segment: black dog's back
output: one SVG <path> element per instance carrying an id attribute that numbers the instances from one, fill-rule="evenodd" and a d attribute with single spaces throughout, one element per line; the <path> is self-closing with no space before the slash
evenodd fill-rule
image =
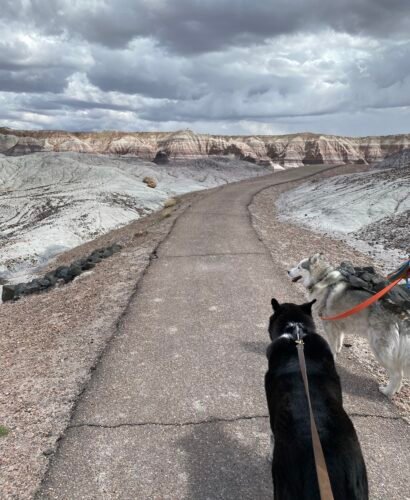
<path id="1" fill-rule="evenodd" d="M 269 410 L 271 427 L 275 441 L 272 468 L 275 496 L 275 500 L 320 500 L 312 446 L 308 405 L 300 370 L 295 342 L 297 334 L 303 336 L 305 356 L 313 410 L 327 465 L 335 500 L 364 500 L 368 498 L 368 492 L 366 470 L 359 443 L 352 423 L 343 408 L 340 381 L 336 371 L 332 354 L 326 341 L 314 331 L 314 326 L 307 303 L 302 307 L 291 304 L 278 305 L 275 300 L 274 308 L 275 312 L 270 321 L 270 336 L 273 341 L 268 350 L 269 368 L 265 378 L 265 388 Z"/>

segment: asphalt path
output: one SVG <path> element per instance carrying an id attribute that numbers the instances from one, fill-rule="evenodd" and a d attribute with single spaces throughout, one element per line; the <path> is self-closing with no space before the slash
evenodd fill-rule
<path id="1" fill-rule="evenodd" d="M 253 228 L 247 207 L 256 193 L 272 185 L 303 178 L 328 168 L 324 166 L 311 166 L 228 185 L 210 192 L 196 201 L 179 217 L 167 238 L 163 241 L 128 306 L 119 330 L 108 346 L 88 386 L 82 395 L 37 497 L 41 499 L 198 499 L 267 499 L 273 496 L 268 460 L 269 444 L 269 427 L 263 384 L 266 362 L 264 351 L 268 343 L 267 326 L 271 311 L 270 300 L 277 289 L 286 285 L 275 278 L 275 263 Z M 400 476 L 400 467 L 407 467 L 406 454 L 399 451 L 408 428 L 387 402 L 367 400 L 364 389 L 349 401 L 351 413 L 359 416 L 355 424 L 366 445 L 374 448 L 377 460 L 375 471 L 386 484 L 386 499 L 398 500 L 406 498 L 406 486 L 397 485 L 386 471 L 385 460 Z M 360 385 L 360 370 L 353 366 L 344 368 L 344 378 L 348 383 Z"/>

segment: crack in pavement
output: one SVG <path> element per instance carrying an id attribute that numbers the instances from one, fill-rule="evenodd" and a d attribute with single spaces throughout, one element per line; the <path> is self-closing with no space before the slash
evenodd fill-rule
<path id="1" fill-rule="evenodd" d="M 250 420 L 261 419 L 268 419 L 270 415 L 264 414 L 258 415 L 243 416 L 228 418 L 214 418 L 198 421 L 174 422 L 157 422 L 153 421 L 149 422 L 127 422 L 115 424 L 109 424 L 87 423 L 75 424 L 68 426 L 68 429 L 85 428 L 84 427 L 106 429 L 116 429 L 126 427 L 146 427 L 150 426 L 169 427 L 174 427 L 178 428 L 192 426 L 196 426 L 223 423 L 231 423 Z M 348 413 L 349 417 L 354 418 L 354 417 L 367 418 L 378 418 L 386 420 L 402 420 L 401 416 L 372 414 L 362 413 L 358 413 Z"/>
<path id="2" fill-rule="evenodd" d="M 349 417 L 354 417 L 373 418 L 378 418 L 388 420 L 402 420 L 404 421 L 402 417 L 398 415 L 397 416 L 393 415 L 379 415 L 375 414 L 357 413 L 348 413 Z"/>
<path id="3" fill-rule="evenodd" d="M 229 418 L 212 418 L 200 421 L 173 422 L 128 422 L 116 424 L 107 424 L 87 423 L 75 424 L 68 426 L 68 429 L 81 428 L 87 427 L 107 429 L 114 429 L 124 427 L 137 427 L 152 426 L 175 427 L 197 426 L 202 425 L 224 423 L 230 423 L 249 420 L 262 419 L 266 419 L 270 416 L 266 414 L 261 414 L 259 415 L 242 416 Z"/>
<path id="4" fill-rule="evenodd" d="M 265 252 L 227 252 L 203 254 L 198 254 L 176 255 L 161 255 L 161 258 L 180 258 L 201 257 L 226 256 L 232 256 L 253 255 L 267 255 L 267 254 L 266 250 Z"/>

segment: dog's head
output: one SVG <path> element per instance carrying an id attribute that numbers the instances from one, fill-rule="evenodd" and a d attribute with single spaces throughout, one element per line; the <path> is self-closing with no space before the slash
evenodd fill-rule
<path id="1" fill-rule="evenodd" d="M 323 270 L 327 268 L 328 264 L 324 258 L 322 253 L 317 253 L 312 256 L 301 261 L 293 268 L 288 271 L 289 276 L 294 283 L 302 279 L 302 284 L 307 288 L 308 288 L 315 284 L 319 278 L 323 274 Z"/>
<path id="2" fill-rule="evenodd" d="M 308 330 L 314 330 L 314 323 L 312 317 L 312 307 L 316 300 L 306 303 L 300 305 L 292 303 L 286 303 L 280 304 L 274 297 L 271 301 L 273 312 L 269 322 L 269 335 L 272 341 L 276 339 L 284 333 L 285 333 L 290 324 L 299 324 Z"/>

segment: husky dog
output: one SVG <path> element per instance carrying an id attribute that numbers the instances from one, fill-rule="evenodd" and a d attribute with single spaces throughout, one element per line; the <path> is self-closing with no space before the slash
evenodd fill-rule
<path id="1" fill-rule="evenodd" d="M 388 385 L 378 387 L 382 393 L 390 398 L 401 388 L 403 376 L 410 376 L 410 311 L 395 312 L 389 308 L 384 307 L 381 301 L 377 301 L 362 311 L 343 319 L 335 320 L 323 320 L 323 326 L 328 338 L 334 357 L 342 350 L 344 334 L 347 332 L 367 337 L 371 348 L 376 358 L 387 371 L 389 378 Z M 342 274 L 328 263 L 322 254 L 318 253 L 309 258 L 304 259 L 295 267 L 287 272 L 294 282 L 300 279 L 308 291 L 311 299 L 317 299 L 318 316 L 332 316 L 350 309 L 371 296 L 369 292 L 352 287 Z"/>
<path id="2" fill-rule="evenodd" d="M 303 305 L 289 304 L 279 304 L 277 300 L 272 299 L 273 314 L 270 319 L 269 334 L 272 341 L 267 351 L 269 367 L 265 377 L 265 388 L 269 411 L 271 429 L 274 436 L 274 445 L 272 465 L 272 473 L 275 500 L 319 500 L 320 496 L 314 460 L 308 403 L 298 360 L 296 340 L 303 339 L 304 349 L 311 401 L 335 500 L 368 500 L 368 487 L 366 469 L 358 439 L 353 424 L 343 408 L 340 380 L 335 368 L 334 358 L 326 340 L 315 332 L 315 327 L 311 314 L 311 308 L 314 301 Z"/>

